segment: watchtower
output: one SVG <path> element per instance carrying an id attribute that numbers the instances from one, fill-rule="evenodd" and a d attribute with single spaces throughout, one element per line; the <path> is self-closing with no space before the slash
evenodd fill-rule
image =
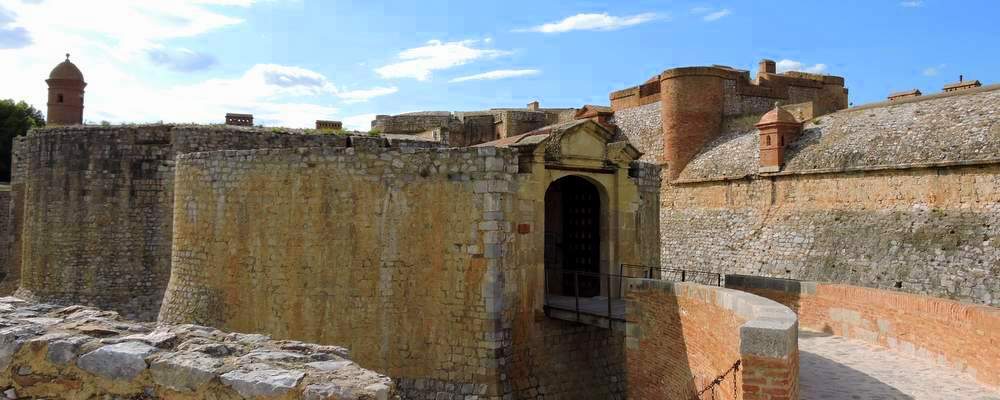
<path id="1" fill-rule="evenodd" d="M 66 60 L 56 66 L 51 72 L 49 77 L 46 81 L 49 89 L 48 102 L 47 125 L 75 125 L 82 124 L 83 120 L 82 116 L 84 105 L 84 90 L 86 83 L 81 72 L 69 59 L 69 54 L 66 54 Z"/>

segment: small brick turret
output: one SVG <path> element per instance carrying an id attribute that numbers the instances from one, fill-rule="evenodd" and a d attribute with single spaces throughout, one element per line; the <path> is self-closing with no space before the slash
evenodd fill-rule
<path id="1" fill-rule="evenodd" d="M 780 172 L 784 159 L 784 149 L 786 144 L 796 139 L 801 131 L 802 124 L 789 112 L 781 108 L 776 104 L 774 109 L 764 115 L 756 125 L 760 133 L 760 172 Z"/>
<path id="2" fill-rule="evenodd" d="M 80 70 L 69 60 L 69 54 L 66 54 L 66 60 L 55 67 L 46 81 L 48 85 L 48 108 L 47 125 L 78 125 L 83 123 L 82 115 L 84 106 L 84 89 L 87 85 Z"/>

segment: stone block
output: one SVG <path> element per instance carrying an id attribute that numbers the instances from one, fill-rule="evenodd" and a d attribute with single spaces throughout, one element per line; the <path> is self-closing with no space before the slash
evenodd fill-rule
<path id="1" fill-rule="evenodd" d="M 194 391 L 207 383 L 217 376 L 216 371 L 224 365 L 221 360 L 198 353 L 176 353 L 159 357 L 153 360 L 150 365 L 150 372 L 154 381 L 158 384 L 180 392 Z"/>
<path id="2" fill-rule="evenodd" d="M 141 342 L 125 342 L 117 344 L 108 345 L 83 355 L 77 360 L 77 366 L 86 371 L 114 380 L 132 380 L 139 376 L 147 367 L 146 357 L 154 353 L 157 349 Z"/>
<path id="3" fill-rule="evenodd" d="M 260 369 L 240 369 L 228 372 L 220 376 L 220 380 L 224 385 L 232 388 L 243 397 L 250 398 L 284 395 L 296 387 L 305 375 L 301 372 L 289 370 L 270 368 Z"/>

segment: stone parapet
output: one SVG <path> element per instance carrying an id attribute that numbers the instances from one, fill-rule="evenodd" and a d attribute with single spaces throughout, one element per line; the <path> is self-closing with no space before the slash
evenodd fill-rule
<path id="1" fill-rule="evenodd" d="M 719 377 L 722 381 L 710 390 L 724 398 L 755 399 L 789 399 L 798 397 L 798 321 L 796 315 L 786 307 L 768 299 L 739 291 L 696 284 L 633 278 L 626 281 L 627 314 L 626 343 L 628 394 L 630 398 L 693 398 Z"/>
<path id="2" fill-rule="evenodd" d="M 934 360 L 966 373 L 985 385 L 1000 389 L 1000 373 L 996 369 L 1000 351 L 996 344 L 1000 342 L 1000 309 L 988 306 L 965 304 L 954 301 L 905 293 L 847 285 L 742 275 L 726 275 L 726 287 L 742 290 L 780 302 L 797 312 L 803 328 L 861 340 L 922 358 Z"/>
<path id="3" fill-rule="evenodd" d="M 233 333 L 198 325 L 160 325 L 123 320 L 114 312 L 79 306 L 63 307 L 41 303 L 30 303 L 14 297 L 0 297 L 0 389 L 10 398 L 210 398 L 225 399 L 272 398 L 385 400 L 400 398 L 390 378 L 363 368 L 349 359 L 348 350 L 337 346 L 326 346 L 287 340 L 273 340 L 266 335 Z"/>

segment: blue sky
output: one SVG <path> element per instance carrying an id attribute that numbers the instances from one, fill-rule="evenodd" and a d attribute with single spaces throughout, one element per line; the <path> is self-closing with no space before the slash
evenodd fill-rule
<path id="1" fill-rule="evenodd" d="M 780 67 L 845 76 L 854 105 L 882 100 L 889 92 L 915 88 L 931 94 L 963 74 L 986 84 L 1000 82 L 1000 57 L 998 53 L 1000 1 L 720 1 L 510 1 L 496 2 L 446 1 L 172 0 L 0 0 L 0 98 L 25 99 L 44 111 L 46 75 L 69 52 L 88 80 L 85 119 L 90 121 L 133 122 L 221 122 L 225 112 L 252 112 L 262 124 L 307 127 L 316 119 L 341 119 L 352 128 L 365 128 L 374 115 L 423 110 L 465 110 L 520 106 L 536 99 L 545 107 L 575 107 L 585 104 L 608 104 L 608 92 L 638 84 L 670 66 L 723 64 L 754 71 L 760 58 L 778 59 Z"/>

